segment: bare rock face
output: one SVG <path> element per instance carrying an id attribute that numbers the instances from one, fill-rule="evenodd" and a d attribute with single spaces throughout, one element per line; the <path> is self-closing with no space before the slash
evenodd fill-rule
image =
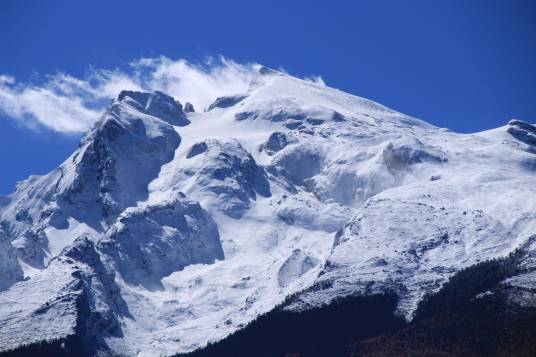
<path id="1" fill-rule="evenodd" d="M 208 108 L 207 111 L 210 111 L 216 108 L 227 108 L 235 105 L 239 103 L 246 98 L 247 98 L 247 95 L 232 95 L 230 96 L 226 96 L 217 98 Z"/>
<path id="2" fill-rule="evenodd" d="M 191 113 L 195 112 L 194 106 L 190 102 L 186 102 L 184 106 L 184 109 L 183 109 L 185 113 Z"/>
<path id="3" fill-rule="evenodd" d="M 157 117 L 146 116 L 138 117 L 129 115 L 130 107 L 121 104 L 112 106 L 109 116 L 104 118 L 83 141 L 80 153 L 74 157 L 74 164 L 78 172 L 77 179 L 69 186 L 67 201 L 78 202 L 80 198 L 72 196 L 92 197 L 97 195 L 102 206 L 102 214 L 107 223 L 111 223 L 120 212 L 138 201 L 146 199 L 148 194 L 147 187 L 148 183 L 157 176 L 161 166 L 173 158 L 174 151 L 180 143 L 180 138 L 171 125 Z M 86 179 L 93 175 L 96 180 L 92 182 Z M 131 174 L 135 171 L 136 175 Z"/>
<path id="4" fill-rule="evenodd" d="M 507 132 L 520 141 L 528 145 L 536 146 L 536 126 L 520 120 L 509 120 Z"/>

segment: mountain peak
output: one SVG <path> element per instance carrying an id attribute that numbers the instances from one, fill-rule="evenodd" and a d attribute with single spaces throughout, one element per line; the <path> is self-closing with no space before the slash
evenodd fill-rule
<path id="1" fill-rule="evenodd" d="M 0 267 L 0 302 L 18 299 L 16 308 L 0 304 L 0 321 L 18 318 L 6 333 L 0 330 L 0 351 L 14 344 L 18 335 L 32 341 L 60 338 L 65 331 L 65 316 L 86 326 L 99 326 L 99 331 L 78 329 L 81 340 L 98 339 L 102 355 L 171 355 L 200 348 L 208 342 L 222 339 L 294 295 L 291 311 L 322 306 L 345 296 L 397 293 L 396 313 L 409 320 L 423 297 L 440 289 L 457 271 L 485 260 L 506 256 L 527 241 L 536 226 L 535 213 L 536 182 L 533 147 L 536 128 L 530 124 L 514 120 L 497 134 L 465 135 L 445 131 L 374 102 L 325 86 L 262 67 L 246 93 L 221 93 L 207 111 L 196 112 L 163 92 L 122 91 L 99 122 L 88 132 L 75 153 L 58 168 L 48 174 L 27 180 L 8 198 L 0 198 L 0 244 L 5 262 Z M 68 305 L 35 303 L 46 287 L 46 301 L 61 302 L 66 291 L 82 295 L 90 304 L 79 311 L 74 299 Z M 75 254 L 68 247 L 78 247 L 80 254 Z M 35 331 L 52 331 L 46 337 Z"/>
<path id="2" fill-rule="evenodd" d="M 158 91 L 149 92 L 129 91 L 125 90 L 120 92 L 116 102 L 127 105 L 143 113 L 154 116 L 167 122 L 172 125 L 183 126 L 188 125 L 189 123 L 181 103 L 165 93 Z"/>

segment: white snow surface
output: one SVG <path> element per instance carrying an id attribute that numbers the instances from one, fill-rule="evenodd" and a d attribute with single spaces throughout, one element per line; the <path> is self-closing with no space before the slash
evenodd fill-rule
<path id="1" fill-rule="evenodd" d="M 45 176 L 33 176 L 19 184 L 15 193 L 0 202 L 0 219 L 5 235 L 0 232 L 0 351 L 25 343 L 68 336 L 76 331 L 78 298 L 87 303 L 85 333 L 97 336 L 86 342 L 115 355 L 163 356 L 192 350 L 221 339 L 282 302 L 288 295 L 303 291 L 288 309 L 301 309 L 322 305 L 337 296 L 395 291 L 401 298 L 396 312 L 409 319 L 425 293 L 436 291 L 459 269 L 487 259 L 504 256 L 526 242 L 536 231 L 536 127 L 514 120 L 504 127 L 476 134 L 459 134 L 441 129 L 368 100 L 262 67 L 246 93 L 232 93 L 219 99 L 205 112 L 184 113 L 181 104 L 162 93 L 122 92 L 95 127 L 86 134 L 77 151 L 58 168 Z"/>

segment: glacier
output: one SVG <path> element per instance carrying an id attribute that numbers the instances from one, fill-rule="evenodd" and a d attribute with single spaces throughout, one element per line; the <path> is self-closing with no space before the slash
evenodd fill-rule
<path id="1" fill-rule="evenodd" d="M 297 311 L 327 304 L 335 298 L 355 294 L 371 295 L 393 290 L 399 298 L 396 313 L 409 321 L 426 293 L 437 291 L 456 271 L 483 261 L 507 255 L 520 247 L 535 252 L 536 218 L 536 125 L 513 119 L 501 128 L 465 135 L 407 116 L 374 102 L 332 88 L 259 66 L 246 93 L 228 93 L 200 112 L 163 93 L 120 92 L 97 123 L 83 137 L 77 150 L 58 168 L 43 176 L 33 176 L 18 184 L 14 193 L 0 199 L 0 352 L 35 343 L 78 337 L 86 355 L 164 356 L 191 351 L 221 339 L 293 296 L 292 303 L 284 308 Z M 508 280 L 534 296 L 535 262 L 530 254 L 524 265 L 526 273 Z M 531 298 L 518 299 L 527 304 Z"/>

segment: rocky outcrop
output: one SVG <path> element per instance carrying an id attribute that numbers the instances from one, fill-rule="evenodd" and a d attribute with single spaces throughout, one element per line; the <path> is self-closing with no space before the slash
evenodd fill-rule
<path id="1" fill-rule="evenodd" d="M 160 279 L 174 272 L 178 271 L 191 264 L 209 264 L 224 258 L 217 226 L 209 215 L 202 209 L 198 203 L 178 198 L 173 200 L 159 204 L 127 209 L 118 219 L 98 245 L 100 251 L 104 253 L 109 263 L 121 276 L 128 284 L 139 285 L 152 290 L 162 288 Z"/>

